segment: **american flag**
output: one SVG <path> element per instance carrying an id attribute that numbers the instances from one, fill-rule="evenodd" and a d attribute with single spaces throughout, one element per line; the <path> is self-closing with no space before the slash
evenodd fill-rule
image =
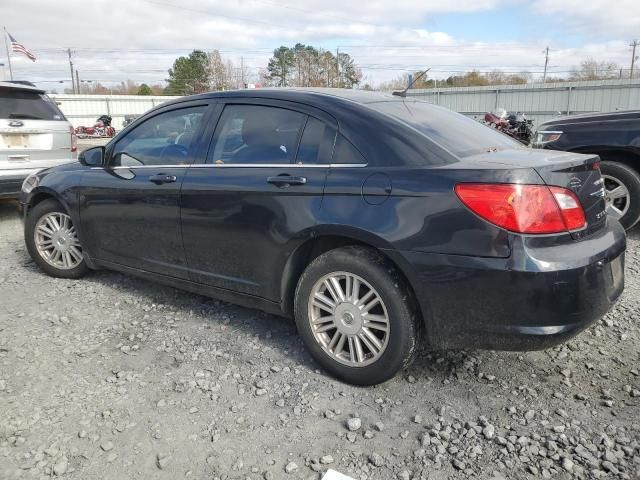
<path id="1" fill-rule="evenodd" d="M 28 50 L 28 49 L 18 42 L 16 40 L 12 35 L 7 32 L 7 34 L 11 43 L 11 47 L 13 52 L 23 53 L 25 55 L 31 60 L 35 62 L 36 58 L 34 54 Z"/>

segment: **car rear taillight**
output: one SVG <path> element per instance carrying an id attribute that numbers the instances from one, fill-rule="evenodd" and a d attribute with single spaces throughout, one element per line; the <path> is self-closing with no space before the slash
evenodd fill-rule
<path id="1" fill-rule="evenodd" d="M 455 192 L 462 202 L 471 210 L 484 219 L 500 227 L 517 233 L 536 234 L 546 234 L 570 231 L 583 228 L 586 224 L 584 212 L 578 198 L 569 190 L 561 187 L 541 185 L 497 184 L 460 183 L 455 186 Z"/>
<path id="2" fill-rule="evenodd" d="M 75 133 L 74 129 L 71 125 L 70 127 L 71 143 L 71 152 L 76 152 L 77 150 L 77 137 Z"/>

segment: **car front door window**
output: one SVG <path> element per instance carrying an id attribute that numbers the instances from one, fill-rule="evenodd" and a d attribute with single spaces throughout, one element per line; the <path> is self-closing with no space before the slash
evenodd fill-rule
<path id="1" fill-rule="evenodd" d="M 162 113 L 147 120 L 130 132 L 116 144 L 112 156 L 110 167 L 128 167 L 174 165 L 184 165 L 188 163 L 190 149 L 206 108 L 205 106 L 186 108 Z"/>

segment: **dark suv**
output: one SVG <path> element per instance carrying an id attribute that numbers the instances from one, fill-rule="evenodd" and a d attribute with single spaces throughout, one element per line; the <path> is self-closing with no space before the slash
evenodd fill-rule
<path id="1" fill-rule="evenodd" d="M 422 336 L 431 346 L 512 349 L 543 348 L 568 339 L 602 316 L 622 292 L 625 237 L 621 224 L 605 215 L 598 156 L 527 149 L 508 137 L 449 110 L 420 101 L 359 91 L 268 89 L 205 94 L 162 104 L 125 129 L 107 145 L 82 152 L 79 163 L 45 170 L 25 180 L 21 201 L 25 214 L 25 240 L 30 255 L 45 272 L 58 277 L 77 278 L 94 268 L 107 268 L 153 279 L 173 286 L 295 318 L 300 335 L 314 358 L 334 375 L 357 384 L 381 383 L 411 362 Z"/>
<path id="2" fill-rule="evenodd" d="M 539 126 L 533 143 L 533 147 L 599 155 L 605 190 L 605 200 L 608 214 L 619 220 L 626 229 L 633 227 L 640 219 L 640 110 L 635 110 L 562 117 L 544 123 Z"/>

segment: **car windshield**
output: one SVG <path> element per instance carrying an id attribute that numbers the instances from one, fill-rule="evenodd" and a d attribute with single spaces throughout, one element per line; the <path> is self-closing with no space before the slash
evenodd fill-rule
<path id="1" fill-rule="evenodd" d="M 0 118 L 5 119 L 49 120 L 65 120 L 64 116 L 55 103 L 48 97 L 42 93 L 8 89 L 10 90 L 0 90 Z"/>
<path id="2" fill-rule="evenodd" d="M 418 101 L 389 101 L 385 102 L 376 102 L 368 104 L 371 108 L 396 118 L 414 128 L 455 155 L 461 157 L 468 156 L 488 151 L 521 148 L 521 144 L 505 135 L 478 122 L 442 107 Z"/>

